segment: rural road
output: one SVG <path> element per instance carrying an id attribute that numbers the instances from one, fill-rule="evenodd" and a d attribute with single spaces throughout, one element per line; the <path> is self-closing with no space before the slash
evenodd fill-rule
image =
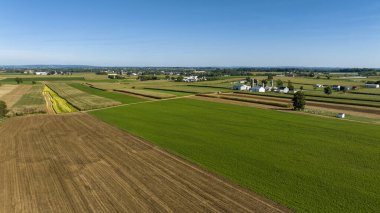
<path id="1" fill-rule="evenodd" d="M 159 148 L 84 113 L 74 113 L 62 115 L 40 115 L 25 117 L 17 117 L 8 120 L 0 126 L 0 212 L 181 212 L 289 212 L 289 210 L 273 202 L 221 179 Z"/>

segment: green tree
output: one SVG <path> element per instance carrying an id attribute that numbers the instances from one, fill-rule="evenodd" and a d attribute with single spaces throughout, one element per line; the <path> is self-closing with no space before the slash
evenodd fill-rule
<path id="1" fill-rule="evenodd" d="M 328 86 L 324 88 L 324 93 L 328 95 L 331 95 L 332 93 L 332 88 L 329 86 Z"/>
<path id="2" fill-rule="evenodd" d="M 283 81 L 279 79 L 276 81 L 277 86 L 283 86 Z"/>
<path id="3" fill-rule="evenodd" d="M 23 80 L 21 78 L 17 77 L 16 76 L 15 80 L 17 84 L 23 83 Z"/>
<path id="4" fill-rule="evenodd" d="M 304 86 L 300 86 L 300 90 L 303 91 L 304 90 Z"/>
<path id="5" fill-rule="evenodd" d="M 305 100 L 305 96 L 303 92 L 296 92 L 293 97 L 292 99 L 293 105 L 293 109 L 296 110 L 301 111 L 299 110 L 304 110 L 306 104 Z"/>
<path id="6" fill-rule="evenodd" d="M 6 117 L 5 116 L 7 113 L 8 112 L 6 104 L 4 101 L 0 100 L 0 118 Z"/>
<path id="7" fill-rule="evenodd" d="M 292 91 L 294 90 L 294 86 L 292 82 L 289 80 L 288 82 L 288 86 L 289 90 L 293 90 Z"/>
<path id="8" fill-rule="evenodd" d="M 183 76 L 178 76 L 175 81 L 178 82 L 182 82 L 184 78 Z"/>
<path id="9" fill-rule="evenodd" d="M 268 80 L 273 80 L 273 75 L 272 74 L 268 75 L 268 79 L 267 77 Z"/>

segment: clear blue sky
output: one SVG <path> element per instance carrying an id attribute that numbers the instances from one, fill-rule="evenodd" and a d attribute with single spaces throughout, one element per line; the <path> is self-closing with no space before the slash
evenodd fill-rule
<path id="1" fill-rule="evenodd" d="M 72 64 L 134 66 L 311 66 L 380 67 L 380 0 L 374 0 L 208 0 L 101 0 L 2 0 L 0 4 L 0 64 Z"/>

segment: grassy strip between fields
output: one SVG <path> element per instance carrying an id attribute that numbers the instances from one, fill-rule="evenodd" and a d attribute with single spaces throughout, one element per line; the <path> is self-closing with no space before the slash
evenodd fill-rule
<path id="1" fill-rule="evenodd" d="M 228 89 L 232 90 L 231 87 L 223 86 L 219 86 L 205 85 L 188 85 L 186 86 L 195 87 L 199 87 L 208 88 L 223 89 Z"/>
<path id="2" fill-rule="evenodd" d="M 94 86 L 94 85 L 87 83 L 81 85 L 86 85 L 91 88 L 103 91 L 108 91 L 105 89 L 99 88 Z M 76 84 L 70 84 L 71 86 L 74 85 L 78 85 Z"/>
<path id="3" fill-rule="evenodd" d="M 49 94 L 51 98 L 50 101 L 52 102 L 52 106 L 55 112 L 59 114 L 60 113 L 67 113 L 74 112 L 78 111 L 78 110 L 64 99 L 62 98 L 56 93 L 47 86 L 45 84 L 44 88 L 44 92 Z"/>
<path id="4" fill-rule="evenodd" d="M 170 87 L 168 88 L 156 88 L 148 87 L 144 87 L 144 89 L 154 90 L 161 91 L 177 92 L 192 94 L 197 94 L 200 92 L 188 91 L 177 89 L 170 89 Z"/>
<path id="5" fill-rule="evenodd" d="M 350 94 L 354 94 L 369 95 L 376 96 L 380 96 L 380 93 L 375 93 L 365 92 L 361 92 L 353 91 L 351 92 L 350 93 Z"/>
<path id="6" fill-rule="evenodd" d="M 335 99 L 350 100 L 362 101 L 375 102 L 380 103 L 380 100 L 378 99 L 370 99 L 366 98 L 354 97 L 352 97 L 356 95 L 351 95 L 354 93 L 346 93 L 351 96 L 347 97 L 335 96 L 321 95 L 312 94 L 305 92 L 306 97 L 312 97 L 329 98 Z M 359 94 L 356 96 L 360 96 Z"/>
<path id="7" fill-rule="evenodd" d="M 291 106 L 290 104 L 284 103 L 275 102 L 259 100 L 252 99 L 248 98 L 236 97 L 232 97 L 220 95 L 213 95 L 203 94 L 199 94 L 196 96 L 200 96 L 212 98 L 218 98 L 228 100 L 244 102 L 251 103 L 266 105 L 273 106 L 288 108 L 292 107 Z"/>
<path id="8" fill-rule="evenodd" d="M 161 93 L 147 90 L 135 89 L 114 89 L 114 91 L 130 94 L 135 95 L 151 98 L 156 99 L 164 99 L 177 97 L 174 95 L 165 93 Z"/>

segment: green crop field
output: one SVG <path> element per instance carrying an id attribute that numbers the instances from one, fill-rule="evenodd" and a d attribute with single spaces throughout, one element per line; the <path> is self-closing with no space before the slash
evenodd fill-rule
<path id="1" fill-rule="evenodd" d="M 111 99 L 119 102 L 123 104 L 135 103 L 140 102 L 146 101 L 145 99 L 137 98 L 139 97 L 130 96 L 126 94 L 116 93 L 118 92 L 105 91 L 99 90 L 101 89 L 92 88 L 88 86 L 83 85 L 79 83 L 71 83 L 69 85 L 84 92 L 102 97 Z"/>
<path id="2" fill-rule="evenodd" d="M 375 212 L 380 209 L 380 126 L 298 114 L 288 113 L 210 102 L 187 99 L 179 99 L 160 102 L 144 103 L 91 112 L 92 115 L 154 143 L 165 149 L 256 192 L 299 212 Z"/>

